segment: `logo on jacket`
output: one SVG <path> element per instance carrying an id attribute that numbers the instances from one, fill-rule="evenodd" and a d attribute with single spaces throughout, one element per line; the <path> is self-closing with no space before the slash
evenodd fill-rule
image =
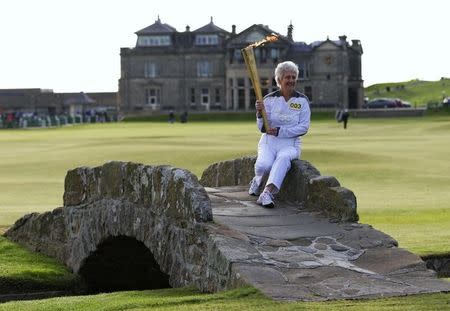
<path id="1" fill-rule="evenodd" d="M 290 103 L 289 107 L 292 109 L 296 110 L 300 110 L 302 106 L 301 103 L 297 103 L 293 102 L 291 103 Z"/>

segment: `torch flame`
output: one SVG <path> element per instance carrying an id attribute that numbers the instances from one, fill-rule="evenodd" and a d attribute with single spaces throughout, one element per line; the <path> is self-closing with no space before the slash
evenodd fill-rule
<path id="1" fill-rule="evenodd" d="M 249 45 L 248 47 L 252 47 L 255 48 L 268 42 L 273 42 L 278 40 L 279 36 L 273 33 L 272 34 L 267 36 L 263 39 L 254 43 Z"/>

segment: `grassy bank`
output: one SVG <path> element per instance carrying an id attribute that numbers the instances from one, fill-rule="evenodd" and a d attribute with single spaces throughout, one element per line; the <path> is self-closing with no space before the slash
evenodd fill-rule
<path id="1" fill-rule="evenodd" d="M 402 82 L 396 82 L 376 84 L 365 88 L 365 96 L 371 99 L 383 97 L 394 98 L 400 98 L 411 103 L 413 106 L 420 107 L 428 106 L 426 104 L 436 105 L 442 103 L 443 96 L 450 96 L 450 78 L 444 78 L 438 81 L 428 81 L 414 80 Z"/>
<path id="2" fill-rule="evenodd" d="M 40 254 L 31 252 L 16 244 L 9 241 L 5 237 L 0 237 L 0 294 L 23 293 L 45 291 L 70 291 L 79 287 L 80 281 L 78 277 L 70 272 L 67 268 L 57 263 L 56 260 Z"/>
<path id="3" fill-rule="evenodd" d="M 109 294 L 56 298 L 38 301 L 12 302 L 0 304 L 0 310 L 16 311 L 21 310 L 72 310 L 76 311 L 87 310 L 287 310 L 322 310 L 326 311 L 341 310 L 370 310 L 374 311 L 387 310 L 446 310 L 450 302 L 450 294 L 419 295 L 415 296 L 367 300 L 349 300 L 314 303 L 308 302 L 278 302 L 270 300 L 253 288 L 243 288 L 215 294 L 202 294 L 193 289 L 186 288 L 178 289 L 147 291 L 119 292 Z"/>

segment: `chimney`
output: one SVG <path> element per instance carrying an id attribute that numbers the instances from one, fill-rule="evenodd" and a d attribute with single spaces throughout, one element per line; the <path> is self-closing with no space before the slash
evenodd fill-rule
<path id="1" fill-rule="evenodd" d="M 345 35 L 341 35 L 343 36 L 339 36 L 340 41 L 346 42 L 347 36 Z"/>
<path id="2" fill-rule="evenodd" d="M 188 25 L 186 25 L 186 32 L 190 32 L 190 26 Z"/>
<path id="3" fill-rule="evenodd" d="M 236 25 L 232 25 L 232 34 L 235 35 L 236 33 Z"/>
<path id="4" fill-rule="evenodd" d="M 287 36 L 290 41 L 293 41 L 293 28 L 294 28 L 292 24 L 292 21 L 291 21 L 289 26 L 288 27 Z"/>

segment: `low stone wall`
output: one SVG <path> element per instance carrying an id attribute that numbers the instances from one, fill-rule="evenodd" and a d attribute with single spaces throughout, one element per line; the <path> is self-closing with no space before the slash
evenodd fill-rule
<path id="1" fill-rule="evenodd" d="M 292 202 L 303 205 L 304 207 L 316 210 L 337 221 L 357 221 L 358 219 L 356 198 L 352 191 L 341 186 L 338 180 L 332 176 L 322 176 L 318 170 L 308 162 L 303 160 L 293 160 L 291 168 L 286 176 L 281 189 L 276 199 Z M 211 164 L 203 173 L 199 182 L 206 187 L 213 187 L 243 185 L 248 185 L 251 180 L 254 176 L 254 165 L 256 161 L 256 157 L 245 157 L 237 159 Z"/>
<path id="2" fill-rule="evenodd" d="M 351 117 L 358 118 L 386 118 L 407 117 L 419 117 L 424 116 L 426 112 L 426 108 L 387 108 L 385 109 L 357 109 L 349 110 Z"/>

